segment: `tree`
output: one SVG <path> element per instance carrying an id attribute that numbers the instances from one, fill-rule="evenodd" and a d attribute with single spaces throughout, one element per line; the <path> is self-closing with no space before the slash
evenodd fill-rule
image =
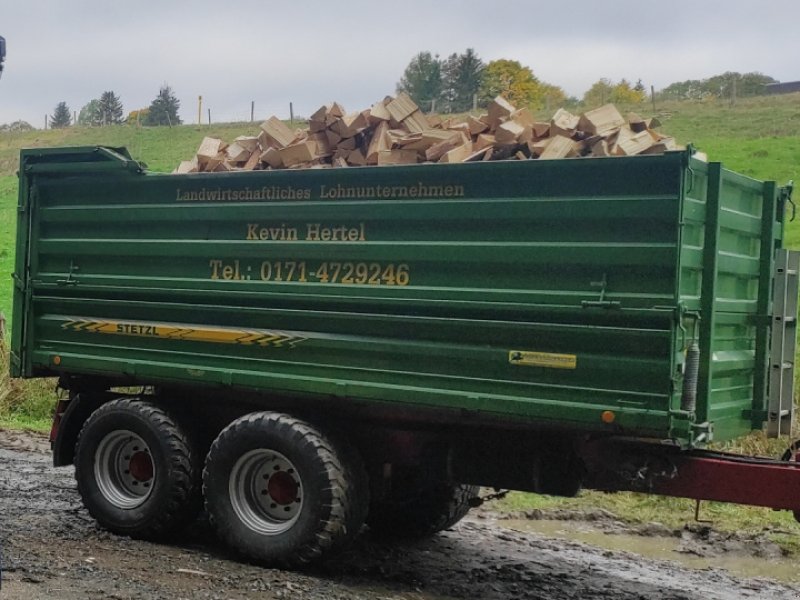
<path id="1" fill-rule="evenodd" d="M 568 104 L 569 100 L 566 95 L 563 89 L 554 85 L 546 83 L 541 83 L 540 86 L 544 106 L 548 111 L 553 110 L 553 111 Z"/>
<path id="2" fill-rule="evenodd" d="M 146 123 L 149 112 L 149 108 L 141 108 L 143 109 L 134 110 L 130 112 L 126 119 L 126 123 L 130 125 L 138 125 L 142 123 Z"/>
<path id="3" fill-rule="evenodd" d="M 730 98 L 733 94 L 733 86 L 736 85 L 736 96 L 743 97 L 760 95 L 764 93 L 764 85 L 768 83 L 775 83 L 776 79 L 758 72 L 742 73 L 734 72 L 726 72 L 701 80 L 689 80 L 681 82 L 675 82 L 660 90 L 659 96 L 665 99 L 690 100 L 696 100 L 713 97 L 722 98 Z"/>
<path id="4" fill-rule="evenodd" d="M 601 78 L 593 84 L 583 97 L 583 102 L 586 107 L 592 108 L 603 105 L 609 102 L 614 85 L 611 80 L 605 78 Z"/>
<path id="5" fill-rule="evenodd" d="M 479 92 L 485 65 L 473 49 L 469 48 L 462 54 L 452 53 L 444 63 L 442 69 L 442 78 L 443 82 L 442 97 L 445 110 L 449 112 L 464 112 L 470 109 L 473 103 L 473 97 Z"/>
<path id="6" fill-rule="evenodd" d="M 4 124 L 0 125 L 0 132 L 16 132 L 31 131 L 35 128 L 27 122 L 22 120 L 18 120 L 8 124 Z"/>
<path id="7" fill-rule="evenodd" d="M 721 74 L 713 76 L 703 81 L 703 86 L 707 93 L 712 94 L 720 98 L 729 98 L 733 96 L 735 86 L 735 95 L 738 97 L 745 97 L 759 95 L 764 93 L 763 86 L 768 83 L 777 83 L 775 79 L 757 72 L 746 73 L 744 74 L 736 72 L 726 72 Z"/>
<path id="8" fill-rule="evenodd" d="M 123 107 L 119 98 L 115 95 L 113 91 L 106 91 L 101 94 L 98 106 L 102 124 L 119 124 L 123 122 Z"/>
<path id="9" fill-rule="evenodd" d="M 72 119 L 71 112 L 65 101 L 63 101 L 58 103 L 53 114 L 50 118 L 50 125 L 52 129 L 63 128 L 70 126 Z"/>
<path id="10" fill-rule="evenodd" d="M 680 82 L 675 82 L 660 90 L 659 97 L 663 99 L 686 100 L 698 100 L 711 95 L 706 89 L 704 80 L 688 80 Z"/>
<path id="11" fill-rule="evenodd" d="M 643 102 L 647 95 L 642 91 L 637 91 L 624 77 L 620 82 L 613 86 L 610 98 L 610 102 L 616 104 L 637 104 Z"/>
<path id="12" fill-rule="evenodd" d="M 178 116 L 178 111 L 180 103 L 169 86 L 165 84 L 160 90 L 158 95 L 152 102 L 148 110 L 145 122 L 145 125 L 152 125 L 157 126 L 168 125 L 170 126 L 180 124 L 181 120 Z"/>
<path id="13" fill-rule="evenodd" d="M 754 96 L 765 94 L 764 85 L 772 83 L 779 83 L 773 77 L 765 75 L 759 72 L 750 72 L 742 74 L 737 89 L 738 96 Z"/>
<path id="14" fill-rule="evenodd" d="M 100 112 L 99 103 L 99 99 L 93 99 L 82 107 L 78 115 L 78 124 L 84 126 L 97 126 L 102 124 L 102 118 Z"/>
<path id="15" fill-rule="evenodd" d="M 481 104 L 486 104 L 496 96 L 501 95 L 518 108 L 526 107 L 538 109 L 543 107 L 545 102 L 544 89 L 529 67 L 521 65 L 518 61 L 506 59 L 491 61 L 485 68 L 480 89 Z"/>
<path id="16" fill-rule="evenodd" d="M 596 82 L 592 86 L 584 95 L 583 100 L 584 105 L 588 108 L 594 108 L 608 103 L 621 104 L 634 104 L 642 102 L 646 99 L 646 95 L 643 84 L 639 81 L 636 86 L 632 86 L 627 80 L 623 78 L 617 84 L 606 78 L 602 78 Z"/>
<path id="17" fill-rule="evenodd" d="M 402 77 L 396 86 L 397 92 L 406 92 L 422 110 L 431 110 L 434 101 L 440 101 L 442 90 L 442 64 L 437 55 L 433 55 L 426 51 L 418 54 L 412 59 L 406 68 Z"/>

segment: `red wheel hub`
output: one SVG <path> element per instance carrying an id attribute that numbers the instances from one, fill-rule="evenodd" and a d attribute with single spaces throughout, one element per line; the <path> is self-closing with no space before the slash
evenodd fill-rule
<path id="1" fill-rule="evenodd" d="M 152 479 L 154 471 L 152 460 L 150 456 L 147 452 L 139 451 L 132 454 L 129 465 L 130 474 L 137 480 L 141 482 L 145 482 Z"/>
<path id="2" fill-rule="evenodd" d="M 277 504 L 284 505 L 288 505 L 296 501 L 299 486 L 292 476 L 284 471 L 279 471 L 271 475 L 267 484 L 267 491 L 269 495 Z"/>

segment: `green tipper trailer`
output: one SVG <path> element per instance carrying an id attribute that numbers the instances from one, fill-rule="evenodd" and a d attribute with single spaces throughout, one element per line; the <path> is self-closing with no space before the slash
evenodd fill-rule
<path id="1" fill-rule="evenodd" d="M 202 497 L 222 539 L 252 558 L 294 564 L 307 561 L 353 537 L 365 520 L 375 533 L 423 535 L 451 526 L 477 501 L 477 485 L 574 495 L 582 485 L 603 489 L 629 489 L 764 504 L 763 496 L 692 484 L 737 461 L 701 450 L 710 442 L 729 440 L 766 427 L 770 434 L 790 433 L 798 257 L 781 249 L 788 190 L 694 159 L 691 150 L 641 157 L 171 175 L 148 173 L 121 148 L 69 148 L 22 151 L 11 367 L 14 377 L 57 376 L 69 395 L 58 404 L 52 435 L 55 465 L 75 463 L 79 489 L 92 516 L 115 532 L 155 538 L 193 518 Z M 800 487 L 793 462 L 752 461 L 734 477 L 757 477 L 775 468 L 787 499 L 768 499 L 770 507 L 800 509 Z"/>

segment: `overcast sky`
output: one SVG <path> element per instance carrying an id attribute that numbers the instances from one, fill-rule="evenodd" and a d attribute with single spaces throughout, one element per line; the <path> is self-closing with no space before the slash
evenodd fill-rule
<path id="1" fill-rule="evenodd" d="M 163 84 L 168 82 L 181 102 L 181 115 L 185 122 L 197 121 L 197 95 L 202 95 L 214 121 L 249 120 L 251 100 L 255 102 L 257 120 L 273 114 L 288 118 L 290 100 L 297 115 L 308 115 L 325 102 L 338 100 L 349 110 L 362 109 L 393 91 L 409 60 L 423 49 L 445 56 L 472 46 L 484 61 L 511 57 L 530 67 L 538 77 L 578 97 L 598 78 L 641 80 L 659 89 L 674 81 L 707 77 L 728 70 L 762 72 L 783 81 L 800 80 L 800 0 L 633 0 L 491 1 L 415 0 L 318 2 L 219 0 L 117 2 L 113 0 L 0 0 L 0 34 L 7 39 L 8 55 L 0 86 L 0 124 L 23 118 L 38 128 L 62 99 L 75 111 L 107 89 L 119 95 L 126 111 L 148 106 Z"/>

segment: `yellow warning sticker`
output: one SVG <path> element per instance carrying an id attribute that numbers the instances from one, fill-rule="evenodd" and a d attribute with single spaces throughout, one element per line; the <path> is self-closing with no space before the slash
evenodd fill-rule
<path id="1" fill-rule="evenodd" d="M 521 351 L 509 351 L 509 363 L 513 365 L 528 366 L 561 369 L 577 369 L 577 356 L 570 354 L 561 354 L 541 352 Z"/>
<path id="2" fill-rule="evenodd" d="M 140 337 L 148 337 L 178 340 L 245 345 L 280 348 L 293 347 L 307 339 L 290 332 L 273 330 L 250 329 L 246 330 L 226 327 L 214 327 L 172 323 L 79 319 L 73 319 L 62 323 L 62 329 L 78 332 L 83 332 Z"/>

